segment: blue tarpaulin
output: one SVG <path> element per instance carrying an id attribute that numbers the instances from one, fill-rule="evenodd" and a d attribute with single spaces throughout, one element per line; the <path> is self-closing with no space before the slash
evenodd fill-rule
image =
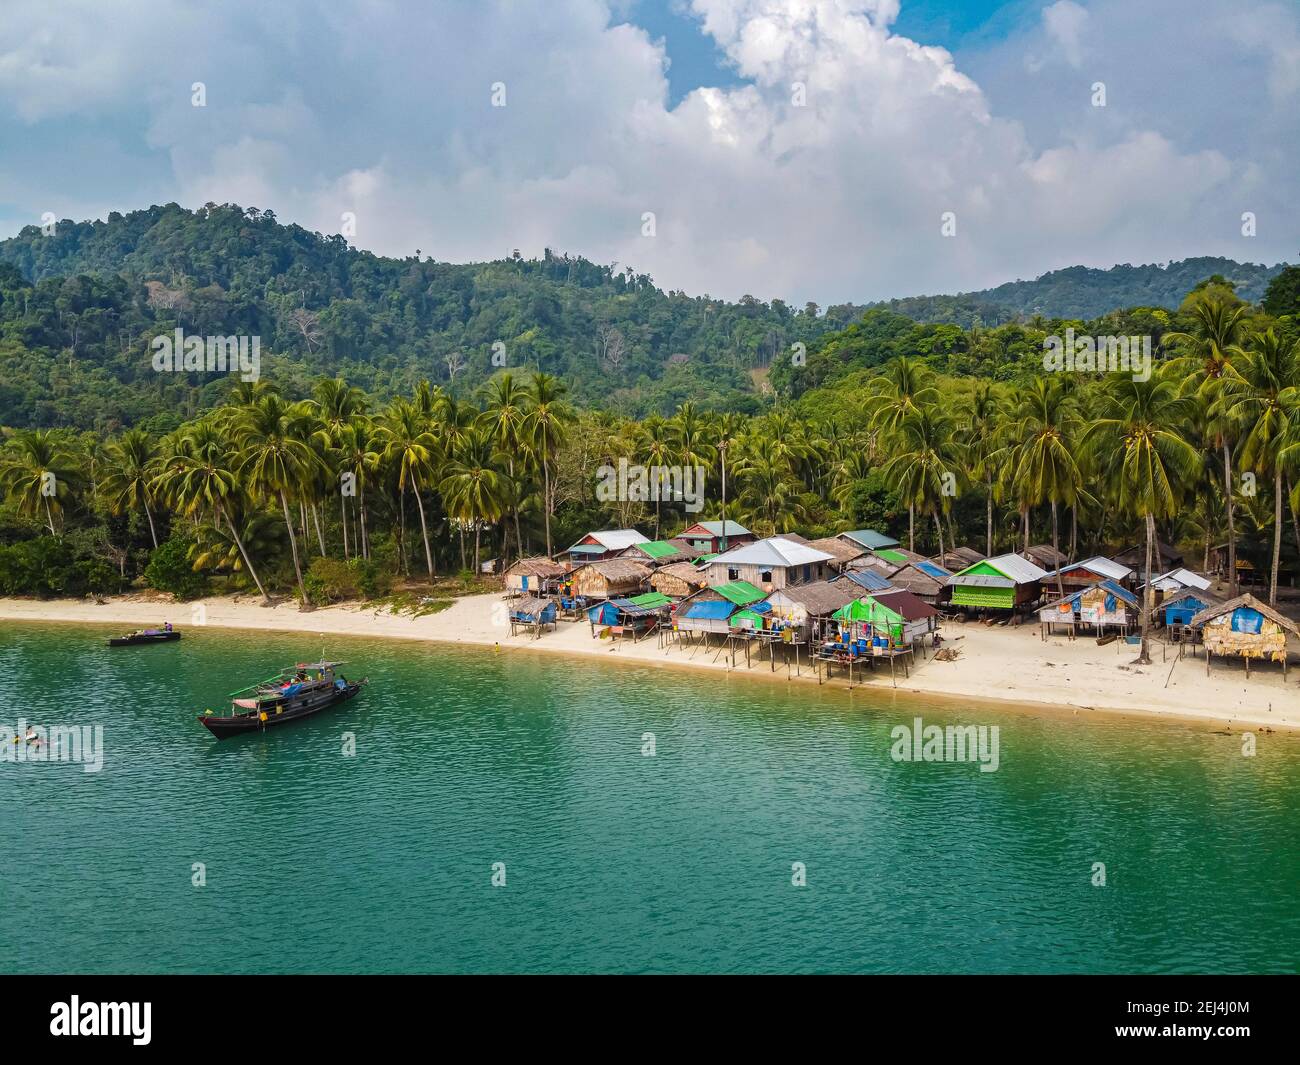
<path id="1" fill-rule="evenodd" d="M 618 608 L 611 602 L 605 602 L 592 607 L 588 611 L 589 620 L 594 624 L 615 625 L 618 620 Z"/>
<path id="2" fill-rule="evenodd" d="M 1260 634 L 1264 615 L 1248 607 L 1234 609 L 1232 617 L 1231 626 L 1232 631 L 1249 634 Z"/>
<path id="3" fill-rule="evenodd" d="M 692 604 L 685 611 L 682 616 L 686 618 L 723 620 L 729 617 L 736 608 L 732 603 L 725 601 L 704 601 Z"/>

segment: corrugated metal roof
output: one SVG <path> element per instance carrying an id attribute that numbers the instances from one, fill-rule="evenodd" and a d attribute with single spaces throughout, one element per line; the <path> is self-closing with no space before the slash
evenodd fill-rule
<path id="1" fill-rule="evenodd" d="M 950 571 L 935 563 L 923 560 L 912 564 L 917 569 L 930 576 L 940 580 L 944 580 L 951 575 Z"/>
<path id="2" fill-rule="evenodd" d="M 954 586 L 971 587 L 1010 588 L 1015 586 L 1016 582 L 1010 578 L 983 574 L 956 574 L 949 578 L 947 583 Z"/>
<path id="3" fill-rule="evenodd" d="M 888 579 L 876 571 L 868 570 L 849 570 L 835 580 L 846 579 L 856 585 L 869 591 L 875 591 L 893 587 Z"/>
<path id="4" fill-rule="evenodd" d="M 605 530 L 589 533 L 588 537 L 593 539 L 607 550 L 618 550 L 625 549 L 635 544 L 648 542 L 649 538 L 635 529 L 619 529 L 615 530 Z M 570 552 L 585 546 L 580 543 L 570 548 Z"/>
<path id="5" fill-rule="evenodd" d="M 642 595 L 631 597 L 629 601 L 637 606 L 655 609 L 672 605 L 672 600 L 661 593 L 657 592 L 650 592 Z"/>
<path id="6" fill-rule="evenodd" d="M 1153 587 L 1164 589 L 1174 586 L 1203 590 L 1209 589 L 1212 585 L 1211 581 L 1185 568 L 1178 568 L 1161 575 L 1152 579 Z"/>
<path id="7" fill-rule="evenodd" d="M 712 590 L 738 606 L 746 606 L 765 598 L 765 594 L 759 589 L 748 582 L 742 580 L 722 584 L 714 587 Z"/>
<path id="8" fill-rule="evenodd" d="M 629 550 L 642 553 L 652 559 L 656 560 L 678 556 L 680 553 L 676 547 L 666 541 L 648 541 L 632 545 Z"/>
<path id="9" fill-rule="evenodd" d="M 849 538 L 866 548 L 873 550 L 881 548 L 895 547 L 899 546 L 899 541 L 879 532 L 869 529 L 845 532 L 839 535 Z"/>
<path id="10" fill-rule="evenodd" d="M 1133 575 L 1133 570 L 1128 567 L 1102 556 L 1094 556 L 1084 560 L 1062 566 L 1057 570 L 1050 571 L 1045 577 L 1054 577 L 1058 571 L 1063 575 L 1075 569 L 1086 569 L 1104 578 L 1122 580 Z"/>
<path id="11" fill-rule="evenodd" d="M 1012 579 L 1017 583 L 1029 583 L 1042 580 L 1047 575 L 1045 571 L 1030 561 L 1017 554 L 1005 554 L 984 560 L 984 564 L 991 566 Z"/>
<path id="12" fill-rule="evenodd" d="M 719 537 L 723 536 L 723 521 L 700 521 L 689 527 L 692 529 L 697 528 L 704 530 L 711 536 Z M 738 522 L 728 519 L 725 524 L 725 531 L 727 536 L 746 535 L 751 535 L 750 531 Z"/>
<path id="13" fill-rule="evenodd" d="M 833 560 L 833 556 L 826 552 L 780 537 L 771 537 L 727 551 L 711 560 L 715 564 L 738 564 L 780 568 L 811 564 Z"/>

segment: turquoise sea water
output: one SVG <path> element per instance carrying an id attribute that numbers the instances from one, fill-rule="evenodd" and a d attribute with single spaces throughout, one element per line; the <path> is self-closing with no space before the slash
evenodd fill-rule
<path id="1" fill-rule="evenodd" d="M 234 688 L 321 652 L 323 641 L 203 629 L 175 645 L 109 651 L 100 627 L 4 624 L 0 631 L 0 724 L 102 724 L 105 766 L 0 763 L 0 972 L 936 972 L 1297 971 L 1300 955 L 1300 737 L 1261 734 L 1255 758 L 1241 756 L 1242 740 L 1207 728 L 895 701 L 884 691 L 836 691 L 619 663 L 330 637 L 326 649 L 372 683 L 357 700 L 270 733 L 216 743 L 192 716 Z M 901 763 L 890 759 L 890 729 L 919 715 L 928 723 L 999 726 L 1000 769 L 984 774 L 973 764 Z M 792 886 L 793 862 L 806 863 L 807 887 Z M 1093 887 L 1093 863 L 1105 863 L 1107 886 Z M 344 732 L 356 734 L 356 757 L 342 755 Z M 505 863 L 506 886 L 492 886 L 493 863 Z M 206 887 L 192 886 L 195 862 L 206 866 Z M 644 733 L 655 734 L 656 754 L 642 755 Z"/>

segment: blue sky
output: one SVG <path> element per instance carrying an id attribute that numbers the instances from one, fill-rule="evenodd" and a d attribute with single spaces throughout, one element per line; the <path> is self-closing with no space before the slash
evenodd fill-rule
<path id="1" fill-rule="evenodd" d="M 218 6 L 174 0 L 112 5 L 96 0 L 7 0 L 0 28 L 0 237 L 51 214 L 82 219 L 159 203 L 240 202 L 329 234 L 356 218 L 355 244 L 386 254 L 424 253 L 457 262 L 553 248 L 650 272 L 662 286 L 700 293 L 834 303 L 978 288 L 1076 263 L 1159 262 L 1205 253 L 1273 263 L 1300 253 L 1296 198 L 1300 160 L 1300 9 L 1294 0 L 1199 0 L 1193 19 L 1184 0 L 968 0 L 548 0 L 333 0 L 229 0 Z M 205 83 L 205 107 L 192 106 L 191 85 Z M 504 86 L 503 107 L 491 106 L 491 86 Z"/>

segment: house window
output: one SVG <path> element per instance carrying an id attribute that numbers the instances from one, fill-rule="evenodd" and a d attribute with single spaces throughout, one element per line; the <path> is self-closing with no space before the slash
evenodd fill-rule
<path id="1" fill-rule="evenodd" d="M 770 570 L 760 571 L 760 583 L 772 583 L 772 571 Z"/>
<path id="2" fill-rule="evenodd" d="M 811 575 L 811 566 L 806 564 L 803 568 L 802 578 L 804 582 L 809 582 Z"/>
<path id="3" fill-rule="evenodd" d="M 739 579 L 739 571 L 735 568 L 728 568 L 728 581 L 735 581 Z"/>

